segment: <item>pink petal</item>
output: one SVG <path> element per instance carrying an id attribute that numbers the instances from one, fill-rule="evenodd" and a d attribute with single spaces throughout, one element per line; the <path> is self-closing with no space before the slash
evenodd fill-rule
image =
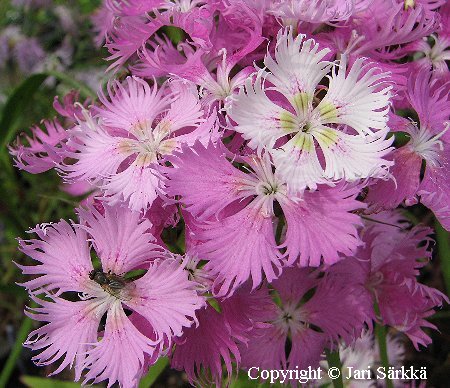
<path id="1" fill-rule="evenodd" d="M 135 297 L 129 301 L 124 302 L 126 305 L 146 319 L 150 324 L 156 334 L 157 340 L 167 340 L 170 344 L 173 336 L 181 336 L 183 333 L 183 328 L 187 328 L 198 322 L 195 315 L 196 311 L 204 305 L 203 299 L 198 295 L 196 290 L 197 284 L 188 279 L 188 272 L 175 260 L 167 259 L 160 261 L 156 261 L 150 265 L 145 275 L 134 282 L 136 286 Z"/>
<path id="2" fill-rule="evenodd" d="M 39 263 L 39 265 L 25 266 L 18 265 L 22 270 L 23 274 L 30 275 L 42 275 L 22 284 L 23 286 L 32 291 L 45 286 L 46 290 L 55 290 L 59 293 L 66 291 L 71 291 L 86 292 L 85 282 L 89 281 L 88 274 L 93 268 L 91 261 L 86 232 L 80 229 L 74 228 L 63 220 L 55 224 L 39 225 L 31 231 L 38 234 L 39 239 L 25 240 L 19 240 L 21 251 Z"/>
<path id="3" fill-rule="evenodd" d="M 206 267 L 216 279 L 214 284 L 218 287 L 217 295 L 232 294 L 236 288 L 251 277 L 253 282 L 253 289 L 261 283 L 264 274 L 269 282 L 278 277 L 281 270 L 281 255 L 277 248 L 274 235 L 274 227 L 272 217 L 263 217 L 261 207 L 257 204 L 251 204 L 240 211 L 219 221 L 207 221 L 198 224 L 197 238 L 201 243 L 195 248 L 199 256 L 209 261 Z"/>
<path id="4" fill-rule="evenodd" d="M 197 218 L 203 220 L 215 215 L 217 217 L 222 209 L 234 201 L 241 198 L 243 194 L 239 192 L 240 182 L 244 182 L 247 178 L 246 174 L 233 167 L 225 158 L 226 150 L 209 142 L 206 147 L 197 141 L 192 148 L 183 145 L 181 150 L 168 159 L 174 167 L 166 170 L 167 178 L 165 192 L 171 196 L 181 195 L 181 202 L 185 205 L 187 210 Z"/>
<path id="5" fill-rule="evenodd" d="M 357 226 L 362 225 L 360 217 L 352 212 L 365 206 L 355 199 L 359 189 L 341 186 L 335 188 L 321 187 L 316 192 L 305 192 L 303 200 L 296 202 L 286 199 L 280 203 L 287 221 L 287 227 L 286 238 L 281 247 L 286 247 L 286 253 L 290 265 L 298 261 L 299 266 L 320 266 L 322 256 L 325 263 L 330 264 L 337 262 L 340 258 L 340 254 L 349 255 L 355 252 L 357 247 L 361 244 L 358 234 Z"/>
<path id="6" fill-rule="evenodd" d="M 146 337 L 134 326 L 126 315 L 120 303 L 120 302 L 112 304 L 108 312 L 104 334 L 102 339 L 89 351 L 84 363 L 84 367 L 88 368 L 83 384 L 87 384 L 90 380 L 92 384 L 108 379 L 108 388 L 112 386 L 117 380 L 122 387 L 135 387 L 143 373 L 143 368 L 145 356 L 149 354 L 152 355 L 155 349 L 155 342 Z"/>
<path id="7" fill-rule="evenodd" d="M 159 257 L 162 251 L 162 248 L 152 243 L 155 239 L 150 233 L 151 225 L 148 219 L 142 219 L 140 213 L 134 212 L 125 207 L 115 206 L 114 207 L 104 206 L 104 215 L 93 207 L 86 209 L 81 208 L 78 210 L 81 222 L 85 224 L 84 229 L 91 235 L 94 248 L 98 254 L 102 264 L 102 270 L 106 272 L 110 271 L 117 275 L 121 275 L 154 258 Z"/>
<path id="8" fill-rule="evenodd" d="M 221 386 L 222 378 L 222 359 L 229 378 L 233 370 L 232 361 L 239 363 L 240 359 L 240 352 L 234 340 L 234 334 L 230 329 L 225 319 L 212 307 L 209 304 L 206 308 L 198 311 L 198 327 L 191 327 L 185 330 L 183 336 L 178 340 L 172 357 L 171 366 L 176 369 L 185 371 L 191 383 L 202 379 L 215 384 L 215 386 Z"/>
<path id="9" fill-rule="evenodd" d="M 413 200 L 419 186 L 420 171 L 422 160 L 420 156 L 415 153 L 410 151 L 407 147 L 402 147 L 392 152 L 393 160 L 395 164 L 390 168 L 390 173 L 394 177 L 386 180 L 377 180 L 373 185 L 369 187 L 369 191 L 366 198 L 367 202 L 371 204 L 371 208 L 378 209 L 391 209 L 395 208 L 405 200 Z"/>
<path id="10" fill-rule="evenodd" d="M 97 331 L 100 320 L 106 309 L 101 305 L 96 304 L 94 300 L 70 302 L 58 297 L 51 297 L 52 302 L 37 298 L 32 296 L 32 298 L 40 307 L 29 308 L 26 314 L 31 318 L 35 320 L 48 323 L 30 333 L 24 345 L 34 350 L 43 350 L 32 359 L 39 365 L 48 365 L 64 357 L 60 365 L 51 375 L 59 373 L 66 367 L 70 365 L 71 369 L 75 364 L 75 380 L 79 381 L 84 366 L 84 362 L 91 343 L 97 342 Z"/>

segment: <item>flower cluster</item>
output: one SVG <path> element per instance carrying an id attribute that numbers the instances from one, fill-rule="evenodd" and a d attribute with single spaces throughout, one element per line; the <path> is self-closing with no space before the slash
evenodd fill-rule
<path id="1" fill-rule="evenodd" d="M 297 0 L 106 0 L 93 17 L 98 44 L 104 41 L 109 53 L 109 82 L 96 99 L 81 101 L 75 92 L 54 103 L 59 118 L 44 122 L 9 148 L 17 167 L 35 174 L 54 168 L 72 192 L 87 194 L 77 210 L 78 221 L 42 224 L 31 230 L 38 237 L 20 242 L 20 250 L 32 259 L 32 265 L 18 265 L 29 280 L 23 283 L 33 302 L 26 315 L 45 324 L 31 333 L 25 345 L 38 352 L 33 358 L 39 366 L 59 362 L 53 373 L 58 373 L 68 366 L 74 368 L 76 381 L 117 383 L 132 388 L 160 356 L 169 356 L 172 367 L 185 371 L 190 381 L 212 382 L 219 386 L 239 368 L 279 369 L 316 367 L 323 363 L 324 352 L 355 343 L 361 336 L 370 336 L 376 322 L 406 334 L 417 349 L 432 342 L 426 329 L 437 328 L 426 319 L 448 299 L 439 291 L 418 282 L 419 270 L 431 260 L 431 227 L 409 224 L 404 208 L 421 203 L 432 211 L 443 227 L 450 231 L 449 181 L 450 145 L 448 48 L 450 4 L 440 0 L 403 1 Z"/>

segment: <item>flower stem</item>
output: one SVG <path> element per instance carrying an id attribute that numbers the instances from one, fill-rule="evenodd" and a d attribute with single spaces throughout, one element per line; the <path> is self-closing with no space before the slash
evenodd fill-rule
<path id="1" fill-rule="evenodd" d="M 389 361 L 387 349 L 387 344 L 386 327 L 379 323 L 375 323 L 375 333 L 377 338 L 379 349 L 381 363 L 383 367 L 386 374 L 385 382 L 387 388 L 393 388 L 393 384 L 391 380 L 387 377 L 387 373 L 389 368 Z M 375 303 L 375 311 L 377 316 L 380 316 L 380 312 L 379 307 L 377 303 Z"/>
<path id="2" fill-rule="evenodd" d="M 152 385 L 162 373 L 163 373 L 169 362 L 168 358 L 166 357 L 162 357 L 158 359 L 158 360 L 155 364 L 151 366 L 147 375 L 142 378 L 139 384 L 139 388 L 147 388 L 152 386 Z"/>
<path id="3" fill-rule="evenodd" d="M 13 371 L 16 364 L 17 359 L 19 358 L 23 348 L 23 343 L 25 340 L 32 327 L 33 322 L 30 318 L 26 317 L 23 321 L 18 332 L 16 340 L 5 364 L 1 372 L 0 377 L 0 387 L 5 387 Z"/>
<path id="4" fill-rule="evenodd" d="M 446 231 L 436 219 L 435 224 L 435 229 L 437 244 L 437 248 L 445 284 L 447 292 L 450 294 L 450 248 L 449 235 Z"/>
<path id="5" fill-rule="evenodd" d="M 333 368 L 331 367 L 338 368 L 341 372 L 338 378 L 332 380 L 333 386 L 335 388 L 343 388 L 342 371 L 342 364 L 340 359 L 339 350 L 333 351 L 335 352 L 329 352 L 331 351 L 327 350 L 325 351 L 328 364 L 328 368 Z"/>

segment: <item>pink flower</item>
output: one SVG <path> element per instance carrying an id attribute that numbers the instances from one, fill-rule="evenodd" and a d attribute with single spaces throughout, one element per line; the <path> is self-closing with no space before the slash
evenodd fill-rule
<path id="1" fill-rule="evenodd" d="M 17 138 L 15 144 L 9 147 L 9 152 L 14 158 L 15 166 L 18 168 L 34 174 L 45 172 L 56 166 L 63 161 L 65 154 L 63 145 L 67 139 L 68 135 L 66 131 L 57 120 L 51 121 L 44 120 L 43 123 L 45 127 L 45 131 L 38 126 L 32 127 L 32 138 L 24 133 L 23 138 L 28 145 L 24 145 L 22 139 Z"/>
<path id="2" fill-rule="evenodd" d="M 450 229 L 450 210 L 448 206 L 450 188 L 447 177 L 450 164 L 450 138 L 448 134 L 449 123 L 448 118 L 450 111 L 448 96 L 449 86 L 447 82 L 440 86 L 435 80 L 430 82 L 430 71 L 422 71 L 414 79 L 410 79 L 406 96 L 410 104 L 418 114 L 419 123 L 411 123 L 401 129 L 410 135 L 410 141 L 404 146 L 394 151 L 392 155 L 395 162 L 392 173 L 395 180 L 379 181 L 369 189 L 367 201 L 372 202 L 375 209 L 383 208 L 387 209 L 396 207 L 405 200 L 410 203 L 417 202 L 416 196 L 420 196 L 422 202 L 432 210 L 445 228 Z M 420 174 L 422 161 L 426 161 L 425 174 L 421 181 Z"/>
<path id="3" fill-rule="evenodd" d="M 247 4 L 241 2 L 237 4 L 230 4 L 222 8 L 218 16 L 219 21 L 213 28 L 208 38 L 210 43 L 207 47 L 182 41 L 175 47 L 172 41 L 166 37 L 161 38 L 157 36 L 144 47 L 139 54 L 141 60 L 132 69 L 134 74 L 144 77 L 160 76 L 168 74 L 191 81 L 200 86 L 203 104 L 209 106 L 216 101 L 223 103 L 225 99 L 234 93 L 239 86 L 243 84 L 248 75 L 254 71 L 253 67 L 245 67 L 233 76 L 230 76 L 236 65 L 257 48 L 263 42 L 261 21 Z M 203 12 L 213 12 L 206 6 L 202 8 Z"/>
<path id="4" fill-rule="evenodd" d="M 360 222 L 359 217 L 351 212 L 364 205 L 354 199 L 360 189 L 340 186 L 336 188 L 320 187 L 317 192 L 305 192 L 303 197 L 292 196 L 288 191 L 285 182 L 272 167 L 267 157 L 261 159 L 253 155 L 244 159 L 248 173 L 243 172 L 233 166 L 225 157 L 225 149 L 210 143 L 206 147 L 198 142 L 191 148 L 185 146 L 168 159 L 175 166 L 165 170 L 167 177 L 165 190 L 170 196 L 181 195 L 181 201 L 196 219 L 190 227 L 194 238 L 197 242 L 195 249 L 199 256 L 210 261 L 206 266 L 216 278 L 215 285 L 220 286 L 219 295 L 230 292 L 252 276 L 254 288 L 262 282 L 262 272 L 270 282 L 278 277 L 283 263 L 282 256 L 287 256 L 287 264 L 297 263 L 302 266 L 318 266 L 322 259 L 329 264 L 339 261 L 339 252 L 346 254 L 353 252 L 360 243 L 356 227 Z M 284 240 L 280 247 L 276 243 L 274 231 L 277 227 L 274 209 L 275 200 L 281 206 L 288 225 Z M 287 248 L 283 255 L 279 248 Z"/>
<path id="5" fill-rule="evenodd" d="M 174 82 L 158 90 L 156 85 L 152 88 L 144 81 L 136 77 L 129 77 L 124 83 L 112 82 L 108 86 L 109 99 L 101 92 L 99 96 L 102 106 L 93 108 L 94 117 L 85 112 L 83 121 L 71 131 L 70 146 L 76 151 L 69 154 L 77 163 L 61 167 L 69 180 L 88 180 L 97 185 L 103 192 L 106 200 L 112 204 L 123 201 L 128 203 L 132 210 L 147 210 L 158 196 L 159 176 L 154 170 L 162 158 L 176 150 L 181 142 L 193 143 L 197 139 L 210 139 L 215 117 L 214 115 L 207 119 L 198 99 L 197 91 L 187 84 Z"/>
<path id="6" fill-rule="evenodd" d="M 105 42 L 106 36 L 112 32 L 114 28 L 114 14 L 107 5 L 107 2 L 105 2 L 92 14 L 91 18 L 95 34 L 97 35 L 94 38 L 94 42 L 99 48 Z"/>
<path id="7" fill-rule="evenodd" d="M 344 21 L 351 17 L 352 13 L 362 9 L 362 7 L 357 7 L 354 1 L 346 0 L 314 0 L 310 1 L 300 0 L 272 0 L 271 5 L 268 12 L 283 20 L 287 20 L 292 23 L 292 20 L 314 23 L 322 23 Z M 363 1 L 359 3 L 367 3 L 367 1 Z"/>
<path id="8" fill-rule="evenodd" d="M 143 3 L 135 0 L 131 3 L 142 3 L 136 5 L 124 3 L 118 6 L 129 16 L 121 16 L 115 23 L 115 29 L 108 35 L 106 46 L 111 54 L 107 59 L 116 61 L 108 69 L 117 68 L 122 65 L 148 43 L 151 43 L 151 38 L 155 36 L 157 31 L 164 26 L 173 26 L 183 29 L 190 37 L 193 43 L 204 49 L 209 49 L 211 46 L 209 35 L 213 25 L 212 21 L 214 9 L 208 5 L 197 7 L 204 2 L 193 0 L 177 0 L 175 3 L 168 1 L 148 1 Z M 159 11 L 155 8 L 159 2 Z M 151 17 L 148 11 L 153 11 Z"/>
<path id="9" fill-rule="evenodd" d="M 199 381 L 205 385 L 213 383 L 217 386 L 222 386 L 222 359 L 229 379 L 233 370 L 233 361 L 238 369 L 241 359 L 241 353 L 237 344 L 246 345 L 250 331 L 258 327 L 266 326 L 261 323 L 271 310 L 271 299 L 266 285 L 252 292 L 248 286 L 241 287 L 231 298 L 216 301 L 219 312 L 209 304 L 198 312 L 198 326 L 186 329 L 182 337 L 178 339 L 172 359 L 171 364 L 173 368 L 186 371 L 190 382 Z"/>
<path id="10" fill-rule="evenodd" d="M 33 319 L 48 323 L 31 333 L 24 345 L 42 352 L 32 358 L 40 365 L 47 365 L 61 359 L 61 363 L 54 373 L 58 373 L 68 366 L 74 367 L 76 382 L 81 378 L 83 370 L 87 369 L 84 382 L 90 381 L 94 383 L 108 379 L 110 387 L 116 380 L 124 387 L 136 386 L 139 377 L 143 372 L 144 360 L 155 362 L 165 347 L 169 347 L 173 337 L 182 335 L 183 329 L 197 322 L 195 311 L 203 306 L 203 301 L 196 293 L 196 284 L 188 279 L 187 273 L 177 260 L 166 258 L 162 248 L 152 243 L 154 237 L 147 231 L 152 227 L 148 220 L 140 218 L 139 214 L 122 207 L 105 207 L 103 215 L 93 208 L 79 210 L 81 223 L 71 225 L 64 221 L 54 224 L 37 226 L 33 231 L 37 233 L 38 239 L 20 241 L 20 249 L 40 264 L 33 266 L 19 266 L 25 275 L 39 275 L 23 284 L 30 292 L 38 307 L 29 309 L 27 313 Z M 124 311 L 129 311 L 145 320 L 149 336 L 144 335 L 133 323 Z M 146 268 L 145 273 L 136 280 L 124 278 L 125 274 L 138 268 Z M 92 263 L 89 240 L 101 264 L 101 269 L 95 269 Z M 101 320 L 106 313 L 106 324 L 104 330 L 98 331 Z M 76 300 L 65 298 L 72 293 Z"/>
<path id="11" fill-rule="evenodd" d="M 296 367 L 303 370 L 309 366 L 318 366 L 324 348 L 332 348 L 334 342 L 341 338 L 345 341 L 350 341 L 361 333 L 366 323 L 370 323 L 372 317 L 370 300 L 361 283 L 347 277 L 328 279 L 327 275 L 320 280 L 318 271 L 312 273 L 309 269 L 289 268 L 283 272 L 281 277 L 272 283 L 280 301 L 278 305 L 273 302 L 271 315 L 265 319 L 268 326 L 256 328 L 252 331 L 248 347 L 240 346 L 242 357 L 242 365 L 247 368 L 253 366 L 258 366 L 269 369 L 291 368 Z M 289 336 L 292 348 L 285 354 L 285 348 Z M 305 302 L 301 302 L 305 295 L 314 291 L 313 296 Z"/>
<path id="12" fill-rule="evenodd" d="M 364 55 L 369 55 L 374 58 L 389 58 L 394 59 L 399 56 L 404 56 L 401 51 L 395 51 L 387 50 L 388 46 L 402 45 L 420 39 L 429 35 L 437 30 L 439 26 L 439 17 L 436 12 L 425 12 L 423 7 L 420 3 L 415 7 L 405 9 L 405 3 L 399 0 L 396 5 L 389 1 L 378 1 L 372 2 L 366 10 L 357 16 L 357 20 L 354 24 L 356 28 L 357 34 L 360 38 L 356 46 L 352 49 L 352 53 L 359 56 Z"/>
<path id="13" fill-rule="evenodd" d="M 403 218 L 394 213 L 380 213 L 374 219 L 383 223 L 369 222 L 363 233 L 365 246 L 356 253 L 354 258 L 343 260 L 330 268 L 330 274 L 341 273 L 347 273 L 348 277 L 358 278 L 365 277 L 365 285 L 371 292 L 379 308 L 381 322 L 391 326 L 405 333 L 411 340 L 416 348 L 420 345 L 427 346 L 431 341 L 430 337 L 423 331 L 422 327 L 437 328 L 425 319 L 434 313 L 434 308 L 442 305 L 443 301 L 449 302 L 447 297 L 436 289 L 420 284 L 417 280 L 420 268 L 424 266 L 431 257 L 431 253 L 428 249 L 430 229 L 425 227 L 417 226 L 409 231 L 403 228 L 408 225 Z"/>
<path id="14" fill-rule="evenodd" d="M 48 120 L 44 120 L 40 123 L 44 125 L 45 130 L 36 125 L 30 128 L 32 135 L 22 134 L 17 138 L 16 142 L 8 147 L 10 153 L 14 158 L 15 166 L 18 168 L 33 174 L 41 173 L 59 166 L 63 161 L 70 149 L 67 145 L 69 134 L 65 127 L 71 127 L 77 122 L 77 117 L 81 117 L 82 108 L 90 103 L 89 99 L 85 100 L 82 105 L 77 101 L 80 93 L 73 91 L 64 96 L 62 103 L 56 96 L 53 103 L 54 108 L 60 116 L 58 119 Z"/>

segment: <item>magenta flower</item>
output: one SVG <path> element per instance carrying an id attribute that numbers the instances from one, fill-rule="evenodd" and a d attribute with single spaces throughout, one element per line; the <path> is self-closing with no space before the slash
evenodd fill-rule
<path id="1" fill-rule="evenodd" d="M 253 366 L 270 369 L 293 368 L 305 369 L 309 366 L 317 367 L 321 359 L 321 355 L 325 348 L 332 348 L 334 342 L 340 338 L 348 342 L 355 336 L 359 336 L 366 324 L 370 324 L 372 317 L 372 309 L 370 297 L 358 279 L 352 279 L 345 276 L 330 279 L 326 276 L 320 280 L 318 271 L 312 273 L 309 269 L 289 268 L 283 272 L 281 277 L 272 283 L 282 303 L 266 307 L 271 311 L 270 319 L 266 319 L 267 327 L 257 327 L 252 331 L 248 346 L 240 346 L 242 357 L 242 365 L 247 368 Z M 306 293 L 314 291 L 313 296 L 305 302 L 301 302 Z M 292 346 L 290 352 L 286 355 L 285 348 L 289 337 Z"/>
<path id="2" fill-rule="evenodd" d="M 245 173 L 234 167 L 226 158 L 224 149 L 209 143 L 206 147 L 198 142 L 191 148 L 185 146 L 168 159 L 175 166 L 166 170 L 168 177 L 165 190 L 170 196 L 181 195 L 181 201 L 195 218 L 191 231 L 198 243 L 195 249 L 200 257 L 209 261 L 206 267 L 216 277 L 215 286 L 220 286 L 219 295 L 227 294 L 252 277 L 254 287 L 261 283 L 263 273 L 269 282 L 279 277 L 282 263 L 317 266 L 321 263 L 321 259 L 330 264 L 339 260 L 339 253 L 350 254 L 360 243 L 356 227 L 360 222 L 359 217 L 351 212 L 364 206 L 354 199 L 360 189 L 339 186 L 335 188 L 323 186 L 316 192 L 305 192 L 303 197 L 296 197 L 289 194 L 285 182 L 272 167 L 267 157 L 262 159 L 253 155 L 245 158 L 249 173 Z M 287 229 L 282 244 L 278 246 L 275 239 L 274 228 L 276 228 L 274 206 L 275 200 L 280 205 L 286 219 Z M 286 248 L 285 254 L 281 253 L 280 248 Z"/>
<path id="3" fill-rule="evenodd" d="M 450 188 L 447 176 L 448 169 L 450 165 L 450 138 L 448 133 L 450 108 L 449 101 L 449 83 L 439 85 L 436 81 L 430 81 L 430 72 L 422 71 L 415 78 L 410 80 L 406 96 L 410 104 L 418 114 L 419 123 L 411 122 L 398 128 L 408 133 L 410 140 L 406 145 L 393 151 L 392 156 L 395 162 L 392 173 L 395 180 L 379 181 L 369 189 L 368 201 L 374 203 L 373 208 L 393 209 L 404 201 L 411 203 L 416 203 L 419 196 L 422 203 L 430 208 L 446 229 L 450 229 L 450 210 L 448 206 Z M 424 179 L 420 178 L 422 160 L 426 163 Z"/>
<path id="4" fill-rule="evenodd" d="M 188 274 L 178 260 L 167 258 L 162 248 L 152 243 L 154 237 L 148 232 L 152 224 L 147 220 L 142 220 L 138 214 L 122 207 L 105 207 L 103 215 L 93 208 L 79 209 L 81 223 L 69 225 L 65 220 L 58 223 L 38 226 L 33 231 L 38 234 L 38 239 L 20 241 L 20 249 L 40 264 L 33 266 L 19 266 L 25 275 L 40 275 L 22 284 L 31 292 L 32 298 L 38 307 L 29 308 L 27 315 L 36 320 L 48 323 L 31 333 L 25 344 L 33 350 L 42 350 L 33 359 L 40 365 L 48 365 L 61 359 L 60 365 L 52 374 L 61 372 L 66 366 L 75 367 L 75 378 L 78 382 L 86 369 L 84 382 L 97 382 L 108 379 L 110 387 L 116 380 L 124 387 L 135 386 L 143 371 L 144 361 L 153 363 L 165 349 L 170 346 L 173 337 L 182 335 L 183 329 L 197 322 L 195 311 L 204 305 L 196 290 L 197 284 L 188 279 Z M 131 317 L 136 316 L 146 321 L 148 336 L 134 325 Z M 126 273 L 136 269 L 145 269 L 145 274 L 134 280 L 123 278 Z M 101 269 L 94 269 L 89 241 L 92 241 L 93 253 L 100 259 Z M 106 314 L 105 328 L 98 331 L 102 318 Z M 132 312 L 130 319 L 125 312 Z"/>
<path id="5" fill-rule="evenodd" d="M 383 223 L 369 223 L 363 234 L 365 246 L 360 248 L 354 258 L 343 260 L 330 268 L 330 274 L 340 274 L 345 273 L 348 277 L 361 279 L 365 278 L 366 288 L 371 291 L 374 301 L 378 304 L 381 322 L 402 331 L 410 338 L 417 350 L 420 345 L 426 346 L 432 341 L 422 328 L 427 327 L 436 329 L 436 326 L 424 319 L 433 314 L 435 308 L 441 306 L 444 301 L 448 303 L 447 297 L 436 289 L 420 284 L 417 280 L 419 269 L 425 265 L 431 256 L 428 246 L 431 240 L 429 236 L 431 229 L 426 227 L 417 226 L 408 231 L 403 229 L 407 224 L 406 220 L 397 214 L 384 212 L 376 216 L 375 220 Z"/>

